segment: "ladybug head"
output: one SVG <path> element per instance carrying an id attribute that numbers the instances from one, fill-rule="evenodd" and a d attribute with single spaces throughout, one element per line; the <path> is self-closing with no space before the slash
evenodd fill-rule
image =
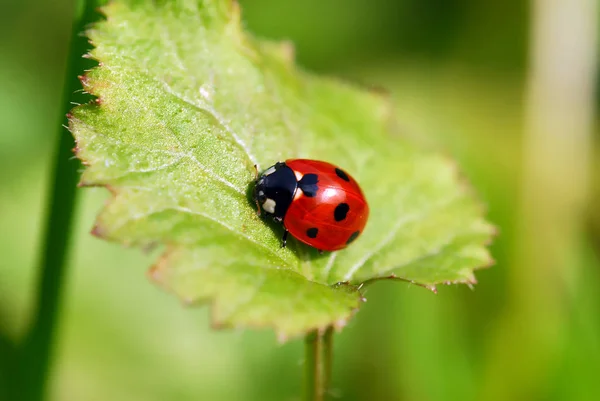
<path id="1" fill-rule="evenodd" d="M 253 197 L 262 210 L 268 214 L 273 215 L 276 219 L 281 220 L 285 217 L 287 210 L 292 202 L 293 198 L 298 186 L 295 174 L 284 162 L 279 162 L 269 168 L 262 174 L 258 178 L 253 193 Z"/>

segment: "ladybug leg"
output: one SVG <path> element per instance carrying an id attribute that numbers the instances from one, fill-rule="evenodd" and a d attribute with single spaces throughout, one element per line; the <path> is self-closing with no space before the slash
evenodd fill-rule
<path id="1" fill-rule="evenodd" d="M 281 247 L 284 248 L 286 247 L 287 239 L 287 238 L 289 231 L 286 229 L 284 229 L 284 233 L 282 239 L 282 243 Z"/>
<path id="2" fill-rule="evenodd" d="M 257 216 L 261 217 L 261 207 L 259 202 L 256 198 L 255 202 L 257 207 Z"/>
<path id="3" fill-rule="evenodd" d="M 259 173 L 257 164 L 254 164 L 255 176 L 255 181 L 258 180 L 259 176 Z"/>
<path id="4" fill-rule="evenodd" d="M 325 252 L 324 251 L 320 249 L 317 250 L 320 256 L 321 255 Z"/>
<path id="5" fill-rule="evenodd" d="M 255 194 L 255 202 L 257 206 L 257 216 L 261 217 L 261 206 L 259 201 L 258 198 L 257 199 Z M 260 175 L 259 172 L 257 164 L 254 164 L 255 176 L 255 186 L 258 181 Z M 256 186 L 254 190 L 256 193 Z"/>

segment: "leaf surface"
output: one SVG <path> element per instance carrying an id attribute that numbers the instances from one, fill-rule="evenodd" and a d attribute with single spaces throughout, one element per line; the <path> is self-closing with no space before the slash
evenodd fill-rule
<path id="1" fill-rule="evenodd" d="M 451 161 L 433 152 L 423 151 L 396 132 L 388 98 L 335 80 L 308 74 L 294 65 L 291 46 L 258 40 L 241 30 L 239 8 L 228 1 L 149 1 L 119 0 L 103 8 L 107 18 L 88 33 L 95 47 L 91 54 L 101 64 L 83 77 L 84 88 L 98 98 L 97 102 L 73 109 L 69 126 L 77 141 L 77 155 L 88 165 L 82 177 L 82 185 L 107 185 L 114 197 L 99 215 L 94 232 L 99 236 L 133 246 L 167 245 L 167 251 L 150 272 L 151 278 L 189 303 L 212 301 L 215 325 L 232 326 L 272 327 L 282 336 L 296 335 L 315 328 L 344 324 L 361 304 L 360 283 L 393 276 L 428 286 L 443 283 L 474 283 L 473 270 L 491 263 L 485 246 L 494 230 L 483 218 L 477 201 L 461 182 Z M 328 161 L 342 167 L 360 182 L 372 211 L 365 231 L 348 249 L 322 255 L 292 239 L 284 250 L 280 246 L 282 228 L 258 218 L 249 196 L 255 175 L 254 164 L 263 169 L 280 160 L 301 157 Z"/>

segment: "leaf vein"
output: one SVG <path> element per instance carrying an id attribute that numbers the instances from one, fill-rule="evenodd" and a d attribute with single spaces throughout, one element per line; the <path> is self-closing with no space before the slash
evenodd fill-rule
<path id="1" fill-rule="evenodd" d="M 214 108 L 204 105 L 199 104 L 176 92 L 165 82 L 157 78 L 156 78 L 162 85 L 166 92 L 183 102 L 197 110 L 210 115 L 226 130 L 245 153 L 249 160 L 254 164 L 258 164 L 256 157 L 252 153 L 247 145 L 235 131 L 228 125 L 226 121 Z"/>
<path id="2" fill-rule="evenodd" d="M 157 121 L 164 127 L 167 132 L 169 132 L 182 149 L 188 150 L 186 154 L 190 159 L 194 161 L 201 170 L 210 178 L 223 184 L 224 185 L 233 189 L 240 194 L 243 195 L 244 191 L 236 186 L 232 183 L 224 178 L 221 177 L 212 170 L 207 167 L 203 165 L 193 152 L 189 151 L 184 145 L 181 139 L 173 128 L 160 118 L 156 114 L 149 106 L 149 111 L 153 114 Z"/>
<path id="3" fill-rule="evenodd" d="M 260 247 L 265 249 L 272 255 L 283 261 L 285 265 L 289 265 L 288 261 L 270 247 L 260 241 L 257 241 L 251 237 L 246 235 L 242 234 L 240 230 L 235 229 L 224 222 L 209 215 L 204 213 L 180 206 L 172 207 L 174 210 L 191 214 L 200 216 L 210 220 L 221 225 L 231 231 L 236 235 Z"/>
<path id="4" fill-rule="evenodd" d="M 424 219 L 436 211 L 448 206 L 458 197 L 454 196 L 447 199 L 427 209 L 421 213 L 415 213 L 405 216 L 404 218 L 397 221 L 386 236 L 357 262 L 348 270 L 344 277 L 345 281 L 350 280 L 354 274 L 372 258 L 376 254 L 381 251 L 384 247 L 391 243 L 400 229 L 407 224 L 413 221 Z"/>
<path id="5" fill-rule="evenodd" d="M 328 283 L 330 279 L 330 273 L 333 266 L 337 257 L 337 252 L 332 252 L 325 267 L 323 271 L 323 277 L 326 277 Z"/>

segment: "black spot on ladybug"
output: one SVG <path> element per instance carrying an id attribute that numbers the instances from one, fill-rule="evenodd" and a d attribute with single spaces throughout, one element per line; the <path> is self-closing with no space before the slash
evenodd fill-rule
<path id="1" fill-rule="evenodd" d="M 346 244 L 350 244 L 351 243 L 359 236 L 360 232 L 361 231 L 354 231 L 356 232 L 352 233 L 346 243 Z"/>
<path id="2" fill-rule="evenodd" d="M 298 187 L 302 190 L 305 196 L 310 197 L 315 197 L 317 193 L 318 189 L 317 182 L 318 184 L 318 176 L 315 174 L 309 173 L 311 174 L 305 174 L 302 178 L 298 183 Z"/>
<path id="3" fill-rule="evenodd" d="M 337 222 L 341 221 L 345 219 L 349 210 L 350 209 L 348 204 L 346 203 L 341 203 L 336 206 L 336 207 L 334 211 L 334 218 Z"/>
<path id="4" fill-rule="evenodd" d="M 337 176 L 346 181 L 349 182 L 350 180 L 347 174 L 342 170 L 338 168 L 335 168 L 335 172 Z"/>
<path id="5" fill-rule="evenodd" d="M 318 234 L 318 228 L 314 227 L 312 228 L 307 229 L 306 234 L 309 238 L 316 238 Z"/>

